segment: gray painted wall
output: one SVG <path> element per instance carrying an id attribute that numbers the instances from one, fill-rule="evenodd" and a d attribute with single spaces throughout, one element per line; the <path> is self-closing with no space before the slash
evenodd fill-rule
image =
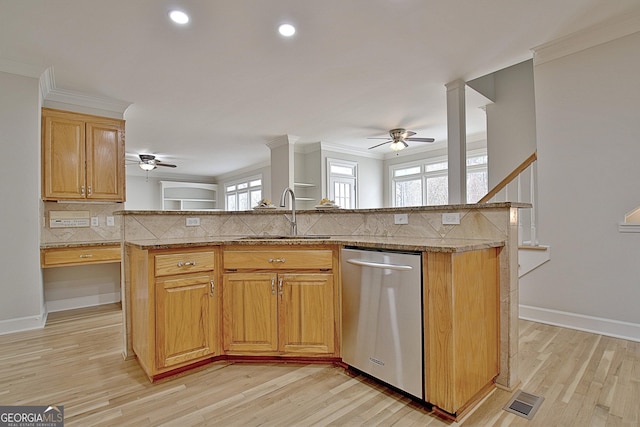
<path id="1" fill-rule="evenodd" d="M 0 145 L 2 149 L 0 173 L 0 193 L 4 199 L 0 211 L 0 219 L 2 223 L 0 238 L 2 245 L 0 249 L 0 296 L 0 333 L 10 331 L 40 327 L 44 321 L 43 295 L 39 251 L 40 207 L 40 96 L 38 79 L 0 72 Z"/>

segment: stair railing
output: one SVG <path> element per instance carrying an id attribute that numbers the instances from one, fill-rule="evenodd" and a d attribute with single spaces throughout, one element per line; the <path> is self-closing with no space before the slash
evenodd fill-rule
<path id="1" fill-rule="evenodd" d="M 519 229 L 518 236 L 518 245 L 538 246 L 538 242 L 536 230 L 537 208 L 536 209 L 537 189 L 537 168 L 536 163 L 537 157 L 537 153 L 535 152 L 519 165 L 483 197 L 477 203 L 497 202 L 502 201 L 531 203 L 532 209 L 520 210 L 518 225 Z"/>

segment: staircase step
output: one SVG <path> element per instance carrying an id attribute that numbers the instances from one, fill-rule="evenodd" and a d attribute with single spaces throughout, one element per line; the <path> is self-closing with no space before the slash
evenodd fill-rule
<path id="1" fill-rule="evenodd" d="M 518 253 L 518 275 L 521 277 L 537 268 L 543 264 L 550 260 L 550 247 L 545 245 L 520 245 Z"/>

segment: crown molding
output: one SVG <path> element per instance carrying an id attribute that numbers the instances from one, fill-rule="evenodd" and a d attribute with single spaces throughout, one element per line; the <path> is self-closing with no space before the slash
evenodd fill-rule
<path id="1" fill-rule="evenodd" d="M 611 19 L 585 29 L 532 48 L 534 55 L 534 65 L 539 65 L 585 50 L 640 31 L 640 14 L 633 14 Z"/>
<path id="2" fill-rule="evenodd" d="M 296 136 L 291 135 L 283 135 L 279 136 L 267 141 L 266 144 L 268 148 L 272 149 L 283 146 L 288 145 L 294 145 L 300 138 Z"/>
<path id="3" fill-rule="evenodd" d="M 348 154 L 361 157 L 370 158 L 381 160 L 384 158 L 384 155 L 379 153 L 369 151 L 365 151 L 339 145 L 336 145 L 324 142 L 320 142 L 321 150 L 323 150 L 345 154 Z"/>
<path id="4" fill-rule="evenodd" d="M 67 89 L 57 88 L 55 82 L 55 76 L 53 67 L 49 67 L 40 74 L 40 87 L 42 99 L 46 101 L 68 104 L 115 113 L 123 118 L 125 112 L 131 104 L 130 102 L 105 97 L 101 97 Z"/>

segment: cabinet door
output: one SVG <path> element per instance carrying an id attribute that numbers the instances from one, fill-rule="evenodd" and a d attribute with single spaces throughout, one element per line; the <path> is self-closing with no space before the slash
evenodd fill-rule
<path id="1" fill-rule="evenodd" d="M 85 124 L 83 120 L 77 120 L 70 117 L 43 116 L 42 165 L 42 184 L 43 200 L 59 200 L 84 199 L 86 190 L 85 185 Z"/>
<path id="2" fill-rule="evenodd" d="M 335 327 L 334 304 L 334 282 L 332 274 L 316 274 L 307 273 L 303 274 L 279 274 L 280 323 L 280 350 L 289 353 L 323 353 L 330 354 L 334 352 Z"/>
<path id="3" fill-rule="evenodd" d="M 277 351 L 277 275 L 270 273 L 231 273 L 224 275 L 223 288 L 223 336 L 224 350 L 232 352 L 270 352 Z"/>
<path id="4" fill-rule="evenodd" d="M 89 121 L 86 125 L 86 152 L 87 160 L 86 164 L 87 198 L 91 199 L 121 201 L 125 200 L 124 187 L 125 172 L 124 167 L 124 137 L 122 129 L 119 123 L 99 122 L 93 123 Z"/>
<path id="5" fill-rule="evenodd" d="M 157 364 L 158 368 L 167 367 L 209 355 L 215 354 L 216 326 L 213 280 L 213 273 L 182 277 L 174 276 L 173 278 L 161 279 L 156 282 L 156 336 Z"/>

